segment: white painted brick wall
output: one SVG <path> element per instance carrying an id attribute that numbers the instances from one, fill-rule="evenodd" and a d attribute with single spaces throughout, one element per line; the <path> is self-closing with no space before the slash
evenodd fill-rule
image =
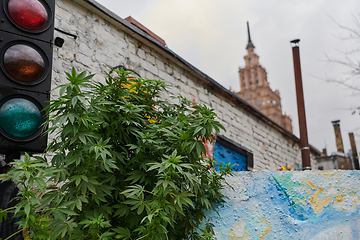
<path id="1" fill-rule="evenodd" d="M 168 91 L 162 94 L 162 98 L 169 100 L 169 93 L 181 94 L 192 100 L 203 103 L 214 109 L 218 115 L 218 119 L 228 131 L 220 133 L 253 151 L 254 157 L 254 170 L 276 170 L 282 165 L 294 166 L 301 163 L 301 156 L 298 144 L 293 146 L 286 137 L 275 129 L 248 113 L 240 107 L 235 107 L 210 91 L 195 77 L 186 69 L 169 60 L 164 52 L 157 52 L 152 46 L 142 45 L 139 49 L 138 44 L 139 40 L 120 30 L 120 26 L 115 26 L 106 21 L 101 17 L 87 10 L 83 7 L 69 0 L 56 0 L 56 27 L 79 36 L 76 40 L 69 36 L 55 31 L 55 35 L 64 38 L 65 42 L 62 48 L 54 47 L 53 70 L 53 76 L 52 89 L 66 81 L 64 71 L 70 71 L 73 66 L 80 72 L 85 70 L 91 73 L 96 73 L 95 80 L 103 82 L 105 76 L 102 72 L 108 70 L 107 66 L 129 65 L 143 77 L 150 79 L 160 79 L 172 86 Z M 53 93 L 51 98 L 57 98 L 57 94 Z"/>

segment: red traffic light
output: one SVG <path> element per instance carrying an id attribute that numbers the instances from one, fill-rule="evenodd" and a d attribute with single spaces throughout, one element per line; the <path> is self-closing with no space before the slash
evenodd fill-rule
<path id="1" fill-rule="evenodd" d="M 49 16 L 48 12 L 46 8 L 42 2 L 38 0 L 9 0 L 7 8 L 8 8 L 8 12 L 12 20 L 20 27 L 27 30 L 40 30 L 44 28 L 48 21 Z"/>

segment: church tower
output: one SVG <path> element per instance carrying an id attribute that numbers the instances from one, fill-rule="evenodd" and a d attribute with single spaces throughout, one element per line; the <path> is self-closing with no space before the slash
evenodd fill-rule
<path id="1" fill-rule="evenodd" d="M 275 122 L 287 130 L 292 132 L 292 122 L 290 117 L 282 114 L 282 110 L 280 94 L 278 90 L 274 91 L 271 90 L 269 83 L 267 79 L 267 73 L 265 69 L 260 65 L 259 61 L 259 57 L 254 51 L 255 47 L 251 40 L 249 25 L 247 21 L 248 43 L 246 47 L 247 53 L 244 57 L 246 66 L 243 68 L 239 68 L 239 73 L 241 90 L 236 94 L 243 99 L 249 103 Z"/>

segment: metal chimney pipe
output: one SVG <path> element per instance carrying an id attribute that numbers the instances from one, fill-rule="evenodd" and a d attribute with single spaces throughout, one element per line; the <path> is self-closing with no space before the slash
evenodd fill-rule
<path id="1" fill-rule="evenodd" d="M 355 139 L 354 137 L 354 133 L 349 133 L 349 136 L 351 147 L 353 158 L 354 166 L 356 170 L 360 170 L 358 154 L 357 152 Z"/>
<path id="2" fill-rule="evenodd" d="M 325 148 L 323 148 L 322 153 L 325 155 L 323 156 L 327 156 L 327 149 Z"/>
<path id="3" fill-rule="evenodd" d="M 303 170 L 311 170 L 310 153 L 310 149 L 308 141 L 307 128 L 306 122 L 305 107 L 304 101 L 302 81 L 301 70 L 300 60 L 299 45 L 300 39 L 297 39 L 290 41 L 292 45 L 293 58 L 294 70 L 295 82 L 297 102 L 298 114 L 299 123 L 300 137 L 300 147 L 301 151 L 302 161 Z"/>
<path id="4" fill-rule="evenodd" d="M 332 121 L 332 122 L 334 129 L 335 136 L 336 140 L 337 151 L 343 153 L 344 153 L 344 149 L 343 144 L 342 137 L 340 129 L 340 123 L 339 125 L 340 120 L 334 120 L 336 121 Z"/>

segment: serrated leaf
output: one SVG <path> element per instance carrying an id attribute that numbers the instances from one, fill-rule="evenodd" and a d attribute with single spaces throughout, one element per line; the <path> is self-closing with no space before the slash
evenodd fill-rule
<path id="1" fill-rule="evenodd" d="M 141 203 L 138 208 L 137 213 L 139 215 L 143 212 L 144 208 L 144 204 L 142 203 Z"/>
<path id="2" fill-rule="evenodd" d="M 87 183 L 87 187 L 92 193 L 96 194 L 96 190 L 93 184 L 89 183 Z"/>
<path id="3" fill-rule="evenodd" d="M 27 202 L 24 207 L 24 211 L 27 216 L 29 216 L 30 212 L 31 206 L 30 202 Z"/>
<path id="4" fill-rule="evenodd" d="M 58 210 L 63 213 L 65 214 L 72 215 L 79 215 L 77 213 L 69 209 L 65 208 L 59 208 Z"/>
<path id="5" fill-rule="evenodd" d="M 79 199 L 77 199 L 75 203 L 77 208 L 79 208 L 77 209 L 81 211 L 82 209 L 82 201 Z"/>

